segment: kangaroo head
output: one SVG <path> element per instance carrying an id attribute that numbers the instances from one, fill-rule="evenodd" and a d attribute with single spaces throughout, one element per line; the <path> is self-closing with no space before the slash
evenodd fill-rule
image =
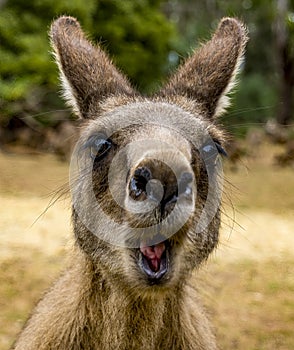
<path id="1" fill-rule="evenodd" d="M 188 273 L 205 260 L 217 244 L 220 221 L 220 204 L 222 181 L 220 154 L 225 152 L 223 148 L 225 136 L 215 121 L 228 105 L 228 95 L 234 84 L 236 74 L 241 63 L 247 38 L 245 28 L 237 19 L 223 18 L 210 41 L 198 48 L 175 73 L 164 87 L 156 94 L 148 98 L 139 95 L 100 48 L 91 44 L 86 38 L 78 22 L 72 17 L 61 17 L 52 24 L 50 35 L 63 86 L 65 98 L 78 116 L 86 121 L 71 160 L 71 183 L 73 206 L 73 224 L 77 244 L 92 262 L 101 266 L 104 274 L 118 283 L 126 285 L 139 292 L 146 293 L 169 289 L 183 282 Z"/>

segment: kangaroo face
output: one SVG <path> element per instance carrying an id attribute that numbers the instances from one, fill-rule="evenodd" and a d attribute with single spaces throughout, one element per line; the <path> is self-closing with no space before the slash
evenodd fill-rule
<path id="1" fill-rule="evenodd" d="M 106 273 L 122 283 L 126 283 L 137 291 L 150 291 L 167 289 L 180 283 L 190 271 L 206 259 L 217 243 L 220 220 L 220 201 L 222 185 L 220 153 L 225 153 L 222 145 L 225 141 L 224 135 L 215 124 L 214 119 L 227 105 L 227 95 L 239 66 L 247 38 L 244 27 L 235 19 L 223 19 L 211 40 L 199 49 L 179 69 L 164 88 L 158 94 L 147 98 L 140 97 L 111 63 L 103 51 L 86 40 L 77 20 L 69 17 L 62 17 L 53 23 L 51 30 L 51 38 L 65 91 L 65 96 L 79 116 L 85 119 L 86 123 L 74 152 L 71 164 L 71 184 L 73 204 L 73 222 L 77 243 L 91 259 L 103 265 Z"/>

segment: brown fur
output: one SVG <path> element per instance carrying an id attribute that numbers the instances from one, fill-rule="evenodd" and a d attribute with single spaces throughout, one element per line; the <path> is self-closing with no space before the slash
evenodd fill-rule
<path id="1" fill-rule="evenodd" d="M 121 226 L 136 227 L 156 222 L 159 214 L 156 208 L 147 215 L 131 214 L 123 209 L 114 201 L 106 180 L 115 153 L 130 142 L 143 140 L 146 135 L 150 138 L 174 145 L 179 152 L 171 152 L 165 149 L 157 150 L 159 155 L 174 165 L 176 172 L 192 171 L 197 187 L 197 198 L 194 194 L 180 205 L 184 211 L 193 203 L 193 213 L 182 228 L 169 238 L 171 263 L 168 272 L 160 283 L 152 284 L 138 267 L 137 259 L 138 249 L 117 246 L 106 242 L 90 231 L 86 222 L 81 220 L 74 207 L 72 217 L 76 243 L 74 253 L 69 267 L 38 304 L 13 348 L 18 350 L 77 349 L 91 350 L 98 349 L 161 349 L 212 350 L 217 348 L 214 336 L 197 296 L 191 277 L 191 272 L 199 267 L 217 245 L 220 220 L 219 208 L 208 225 L 200 233 L 195 230 L 208 195 L 208 185 L 202 160 L 194 146 L 175 131 L 173 126 L 180 125 L 185 134 L 202 142 L 202 130 L 206 130 L 212 139 L 223 145 L 225 139 L 224 133 L 216 126 L 213 119 L 227 106 L 226 95 L 232 87 L 247 40 L 246 31 L 238 20 L 227 18 L 223 19 L 212 39 L 193 54 L 179 69 L 167 84 L 157 95 L 148 98 L 140 97 L 112 64 L 104 52 L 98 47 L 94 47 L 85 37 L 77 21 L 69 17 L 61 17 L 52 24 L 51 38 L 67 99 L 79 116 L 87 120 L 78 144 L 81 150 L 89 137 L 101 130 L 116 130 L 120 123 L 134 119 L 135 123 L 120 129 L 111 136 L 114 146 L 98 165 L 97 171 L 93 170 L 93 187 L 96 199 L 105 213 Z M 157 161 L 149 161 L 147 156 L 148 149 L 144 150 L 141 160 L 137 160 L 136 147 L 122 154 L 115 177 L 115 189 L 120 192 L 119 175 L 127 168 L 131 175 L 139 166 L 147 164 L 161 181 L 166 183 L 166 187 L 172 190 L 174 185 L 169 168 Z M 86 180 L 78 184 L 78 193 L 88 193 L 92 189 Z M 91 212 L 91 204 L 88 196 L 80 198 L 84 207 Z M 106 232 L 110 224 L 101 219 L 97 228 Z M 156 121 L 169 117 L 169 126 L 156 125 Z M 187 125 L 190 117 L 195 118 L 195 126 Z M 123 200 L 128 204 L 128 198 L 123 196 Z M 167 209 L 165 215 L 169 214 L 172 209 Z M 147 119 L 151 124 L 145 125 Z"/>

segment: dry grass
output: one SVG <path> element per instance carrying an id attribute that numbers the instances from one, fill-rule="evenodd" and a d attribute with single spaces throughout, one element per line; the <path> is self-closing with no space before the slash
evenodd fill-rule
<path id="1" fill-rule="evenodd" d="M 62 259 L 61 254 L 56 254 L 50 257 L 45 255 L 34 249 L 19 250 L 15 250 L 15 256 L 4 259 L 1 259 L 0 267 L 1 271 L 0 276 L 0 307 L 1 311 L 0 322 L 0 350 L 8 349 L 17 334 L 21 329 L 25 320 L 30 313 L 33 307 L 44 291 L 54 279 L 60 269 Z"/>
<path id="2" fill-rule="evenodd" d="M 294 325 L 294 302 L 293 298 L 294 292 L 293 266 L 294 260 L 293 256 L 282 256 L 278 259 L 270 259 L 259 261 L 246 259 L 239 261 L 227 263 L 214 263 L 201 272 L 200 288 L 215 328 L 221 349 L 264 350 L 274 349 L 285 350 L 294 349 L 293 329 Z"/>
<path id="3" fill-rule="evenodd" d="M 256 158 L 247 161 L 235 172 L 229 171 L 229 179 L 238 189 L 227 189 L 228 197 L 232 198 L 236 208 L 235 219 L 238 224 L 233 225 L 232 219 L 226 218 L 222 230 L 222 241 L 218 251 L 197 277 L 198 286 L 216 329 L 221 349 L 232 349 L 253 350 L 270 349 L 289 350 L 294 348 L 294 300 L 293 252 L 294 242 L 294 192 L 293 169 L 280 169 L 270 166 L 272 156 L 278 149 L 266 145 L 259 150 Z M 0 226 L 0 350 L 8 349 L 32 308 L 44 291 L 56 277 L 63 266 L 67 240 L 70 232 L 68 201 L 58 202 L 32 226 L 31 225 L 47 206 L 50 198 L 45 196 L 67 180 L 67 165 L 59 162 L 52 156 L 0 155 L 0 195 L 1 201 Z M 225 209 L 228 217 L 232 217 L 233 213 L 228 204 Z"/>

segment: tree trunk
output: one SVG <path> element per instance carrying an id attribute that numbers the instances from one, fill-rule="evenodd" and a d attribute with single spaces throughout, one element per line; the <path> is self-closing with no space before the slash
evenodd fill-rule
<path id="1" fill-rule="evenodd" d="M 294 58 L 291 53 L 290 44 L 290 35 L 288 27 L 287 29 L 286 19 L 289 11 L 288 4 L 288 0 L 277 0 L 277 13 L 275 29 L 277 46 L 278 52 L 278 58 L 280 74 L 281 79 L 280 82 L 280 99 L 281 103 L 278 111 L 277 118 L 277 122 L 281 125 L 288 125 L 293 117 L 293 109 L 294 75 Z"/>

